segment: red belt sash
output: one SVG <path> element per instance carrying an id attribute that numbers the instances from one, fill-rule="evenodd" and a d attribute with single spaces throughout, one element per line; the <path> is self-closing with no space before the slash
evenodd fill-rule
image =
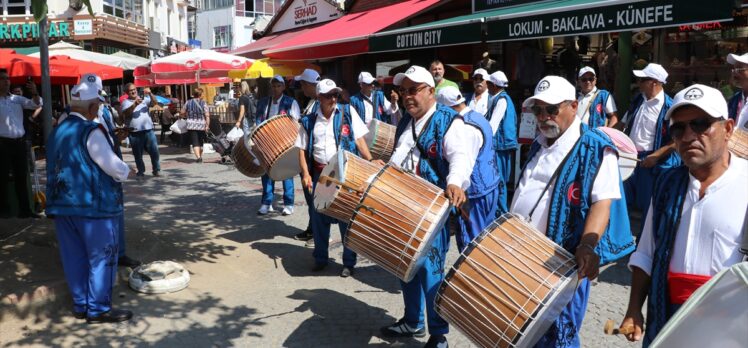
<path id="1" fill-rule="evenodd" d="M 313 169 L 315 172 L 316 173 L 321 173 L 324 168 L 326 165 L 327 164 L 323 164 L 316 162 L 318 161 L 313 161 Z"/>
<path id="2" fill-rule="evenodd" d="M 701 286 L 711 279 L 711 276 L 695 275 L 680 273 L 668 272 L 668 278 L 669 298 L 671 304 L 682 304 Z"/>

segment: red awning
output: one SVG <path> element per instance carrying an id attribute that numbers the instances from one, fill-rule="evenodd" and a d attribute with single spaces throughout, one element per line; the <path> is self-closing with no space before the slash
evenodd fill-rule
<path id="1" fill-rule="evenodd" d="M 273 34 L 265 36 L 249 44 L 240 47 L 231 52 L 233 54 L 255 59 L 266 58 L 262 55 L 262 51 L 271 48 L 300 35 L 314 29 L 314 27 L 291 31 L 289 31 L 277 34 Z"/>
<path id="2" fill-rule="evenodd" d="M 313 60 L 355 55 L 368 52 L 368 37 L 372 34 L 387 28 L 419 13 L 440 2 L 442 0 L 407 0 L 396 4 L 362 12 L 348 14 L 336 20 L 326 23 L 303 34 L 287 40 L 262 52 L 267 57 L 280 60 Z"/>

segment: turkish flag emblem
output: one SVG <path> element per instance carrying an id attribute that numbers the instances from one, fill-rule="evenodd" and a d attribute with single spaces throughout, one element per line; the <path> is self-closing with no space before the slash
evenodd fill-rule
<path id="1" fill-rule="evenodd" d="M 341 134 L 346 137 L 350 135 L 350 127 L 346 124 L 342 126 L 341 130 Z"/>
<path id="2" fill-rule="evenodd" d="M 437 156 L 437 148 L 436 143 L 432 143 L 430 147 L 428 149 L 428 156 L 431 158 L 436 158 Z"/>
<path id="3" fill-rule="evenodd" d="M 602 111 L 602 104 L 597 104 L 596 109 L 597 113 L 601 113 Z"/>
<path id="4" fill-rule="evenodd" d="M 578 182 L 573 182 L 569 187 L 567 190 L 567 198 L 570 203 L 575 206 L 579 206 L 581 203 L 581 184 Z"/>
<path id="5" fill-rule="evenodd" d="M 378 107 L 378 111 L 380 115 L 383 114 L 383 109 L 381 105 Z"/>
<path id="6" fill-rule="evenodd" d="M 280 115 L 287 115 L 287 112 L 285 110 L 281 110 L 280 113 Z"/>

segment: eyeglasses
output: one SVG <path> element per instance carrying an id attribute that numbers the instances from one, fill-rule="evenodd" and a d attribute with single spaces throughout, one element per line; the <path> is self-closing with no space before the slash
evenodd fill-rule
<path id="1" fill-rule="evenodd" d="M 647 77 L 643 78 L 638 78 L 637 81 L 638 83 L 642 83 L 651 81 L 655 80 L 652 78 Z"/>
<path id="2" fill-rule="evenodd" d="M 670 135 L 674 139 L 680 139 L 685 134 L 686 126 L 688 126 L 693 132 L 697 134 L 701 134 L 705 132 L 710 128 L 712 124 L 718 122 L 712 118 L 704 117 L 706 118 L 695 119 L 688 122 L 676 122 L 669 126 Z"/>
<path id="3" fill-rule="evenodd" d="M 331 94 L 320 94 L 319 96 L 320 98 L 329 99 L 335 99 L 339 98 L 339 94 L 337 93 L 333 93 Z"/>
<path id="4" fill-rule="evenodd" d="M 748 68 L 734 68 L 730 70 L 734 73 L 737 73 L 748 70 Z"/>
<path id="5" fill-rule="evenodd" d="M 406 88 L 401 88 L 399 89 L 399 93 L 403 96 L 415 96 L 422 90 L 429 86 L 427 85 L 422 85 L 420 86 L 415 86 L 405 89 Z"/>
<path id="6" fill-rule="evenodd" d="M 544 107 L 538 105 L 534 105 L 530 108 L 532 112 L 536 117 L 542 115 L 543 111 L 544 113 L 552 117 L 557 116 L 560 110 L 560 107 L 566 103 L 567 102 L 563 102 L 559 104 L 547 105 Z"/>
<path id="7" fill-rule="evenodd" d="M 591 78 L 579 78 L 579 81 L 584 82 L 591 82 L 595 81 L 595 78 L 593 77 Z"/>

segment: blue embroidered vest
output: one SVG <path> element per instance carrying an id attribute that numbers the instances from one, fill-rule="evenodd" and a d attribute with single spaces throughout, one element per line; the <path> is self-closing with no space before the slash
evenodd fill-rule
<path id="1" fill-rule="evenodd" d="M 277 115 L 269 115 L 269 113 L 272 101 L 272 97 L 268 96 L 263 98 L 258 101 L 257 114 L 255 120 L 255 124 L 258 125 L 266 120 L 271 117 L 275 116 Z M 284 94 L 283 94 L 279 102 L 278 114 L 283 115 L 290 115 L 294 99 Z"/>
<path id="2" fill-rule="evenodd" d="M 458 113 L 450 108 L 440 104 L 436 104 L 436 110 L 423 128 L 420 135 L 416 138 L 416 145 L 420 153 L 420 158 L 416 174 L 442 189 L 446 189 L 446 179 L 449 172 L 449 164 L 443 155 L 443 150 L 444 138 L 455 117 L 459 117 Z M 397 127 L 395 144 L 397 144 L 401 135 L 405 132 L 412 132 L 410 124 L 413 117 L 406 112 Z"/>
<path id="3" fill-rule="evenodd" d="M 319 100 L 314 99 L 311 109 L 309 114 L 302 115 L 300 116 L 314 115 L 316 114 L 319 108 Z M 303 113 L 303 110 L 302 111 Z"/>
<path id="4" fill-rule="evenodd" d="M 117 216 L 123 212 L 123 206 L 121 184 L 117 182 L 107 174 L 90 158 L 86 144 L 89 135 L 98 128 L 103 130 L 103 126 L 90 121 L 84 120 L 75 115 L 70 115 L 63 122 L 54 129 L 50 136 L 46 151 L 47 159 L 47 181 L 46 190 L 47 202 L 46 211 L 48 215 L 75 216 L 94 218 L 101 218 Z"/>
<path id="5" fill-rule="evenodd" d="M 741 110 L 737 109 L 741 101 L 744 97 L 742 91 L 740 91 L 736 93 L 731 98 L 728 103 L 728 115 L 729 119 L 732 119 L 737 121 L 739 114 Z"/>
<path id="6" fill-rule="evenodd" d="M 607 116 L 605 113 L 605 107 L 609 97 L 610 97 L 610 93 L 606 90 L 600 89 L 596 96 L 594 100 L 592 100 L 589 106 L 589 117 L 588 124 L 591 128 L 595 128 L 605 126 Z"/>
<path id="7" fill-rule="evenodd" d="M 673 104 L 673 100 L 666 94 L 664 94 L 665 98 L 662 108 L 657 120 L 655 128 L 654 137 L 653 150 L 657 150 L 668 144 L 671 138 L 669 131 L 669 126 L 668 122 L 665 118 L 667 112 Z M 626 127 L 625 132 L 629 137 L 638 113 L 637 112 L 644 101 L 644 95 L 640 93 L 634 100 L 628 111 L 628 115 L 632 115 Z M 658 171 L 663 169 L 675 167 L 680 165 L 681 161 L 680 157 L 676 151 L 672 151 L 666 160 L 662 161 L 657 165 Z"/>
<path id="8" fill-rule="evenodd" d="M 493 97 L 489 101 L 489 107 L 485 118 L 490 121 L 492 117 L 494 109 L 501 98 L 506 100 L 507 106 L 505 114 L 501 121 L 493 138 L 493 143 L 495 151 L 499 151 L 516 149 L 518 145 L 517 139 L 518 135 L 517 126 L 517 119 L 516 110 L 512 101 L 512 100 L 506 92 L 502 90 L 499 94 Z"/>
<path id="9" fill-rule="evenodd" d="M 373 106 L 373 118 L 387 123 L 391 123 L 391 117 L 384 110 L 384 95 L 381 90 L 377 90 L 372 93 L 371 101 Z M 363 94 L 360 92 L 350 98 L 350 103 L 355 109 L 358 113 L 362 120 L 365 121 L 365 103 L 367 103 Z"/>
<path id="10" fill-rule="evenodd" d="M 355 141 L 355 136 L 353 133 L 352 121 L 350 111 L 350 106 L 338 103 L 335 111 L 333 115 L 333 128 L 336 145 L 354 154 L 359 155 Z M 306 154 L 307 156 L 307 164 L 311 166 L 314 162 L 313 157 L 313 152 L 314 138 L 313 131 L 319 113 L 314 113 L 302 117 L 301 124 L 307 134 L 308 141 Z"/>
<path id="11" fill-rule="evenodd" d="M 478 153 L 474 167 L 471 176 L 471 183 L 469 188 L 466 193 L 469 198 L 476 198 L 481 197 L 489 193 L 498 187 L 501 179 L 496 161 L 496 157 L 492 141 L 492 129 L 485 117 L 477 112 L 471 110 L 463 116 L 464 123 L 479 128 L 482 134 L 483 144 Z M 503 188 L 498 189 L 503 190 Z"/>
<path id="12" fill-rule="evenodd" d="M 572 253 L 574 253 L 584 231 L 584 225 L 592 203 L 591 198 L 593 184 L 602 164 L 605 149 L 611 149 L 617 151 L 615 146 L 604 132 L 597 129 L 590 129 L 586 124 L 581 124 L 581 135 L 579 140 L 570 151 L 570 154 L 560 166 L 560 171 L 551 192 L 546 235 L 553 241 Z M 602 235 L 595 251 L 600 257 L 600 263 L 605 264 L 624 257 L 634 251 L 635 245 L 631 232 L 625 197 L 622 193 L 622 198 L 611 202 L 609 223 Z M 531 147 L 527 160 L 528 164 L 542 147 L 536 140 Z M 624 192 L 623 183 L 619 180 L 620 193 Z"/>
<path id="13" fill-rule="evenodd" d="M 109 135 L 116 144 L 118 139 L 114 130 L 116 129 L 112 117 L 110 106 L 104 104 L 102 111 L 102 116 L 107 125 Z M 114 151 L 119 158 L 122 159 L 121 147 L 115 144 Z"/>
<path id="14" fill-rule="evenodd" d="M 653 340 L 669 319 L 674 313 L 669 311 L 668 285 L 667 278 L 673 245 L 682 213 L 683 204 L 687 193 L 689 179 L 688 168 L 684 165 L 663 171 L 655 181 L 653 189 L 652 207 L 653 237 L 655 244 L 652 263 L 651 279 L 647 307 L 647 314 L 643 347 L 647 347 Z"/>

